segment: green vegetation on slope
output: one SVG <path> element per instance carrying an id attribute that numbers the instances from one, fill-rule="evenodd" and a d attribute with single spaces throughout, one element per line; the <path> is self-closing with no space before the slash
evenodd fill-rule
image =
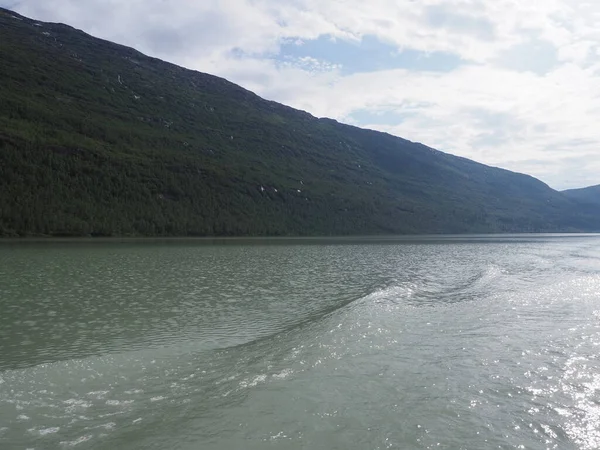
<path id="1" fill-rule="evenodd" d="M 185 69 L 143 55 L 135 50 L 94 38 L 65 25 L 39 23 L 0 8 L 0 235 L 315 235 L 397 233 L 435 233 L 599 230 L 600 218 L 596 210 L 554 190 L 534 178 L 482 165 L 386 134 L 347 126 L 259 98 L 254 94 L 223 79 Z"/>

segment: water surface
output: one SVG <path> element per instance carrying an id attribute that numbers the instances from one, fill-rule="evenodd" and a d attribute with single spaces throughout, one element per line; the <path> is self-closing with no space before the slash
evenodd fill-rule
<path id="1" fill-rule="evenodd" d="M 97 449 L 281 449 L 435 449 L 521 448 L 598 449 L 600 440 L 600 236 L 521 236 L 385 239 L 73 242 L 0 243 L 0 449 L 92 448 Z"/>

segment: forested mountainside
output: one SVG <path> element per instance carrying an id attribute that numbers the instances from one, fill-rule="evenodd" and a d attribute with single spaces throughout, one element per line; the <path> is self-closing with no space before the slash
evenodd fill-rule
<path id="1" fill-rule="evenodd" d="M 575 231 L 600 231 L 600 214 L 594 206 L 574 195 L 555 191 L 537 179 L 457 157 L 391 135 L 344 125 L 329 119 L 323 119 L 262 98 L 221 78 L 189 70 L 144 55 L 130 48 L 97 39 L 66 25 L 37 22 L 5 9 L 0 11 L 0 235 L 104 236 L 314 235 L 494 232 Z"/>
<path id="2" fill-rule="evenodd" d="M 579 189 L 574 189 L 563 191 L 566 196 L 570 198 L 583 203 L 595 205 L 596 207 L 600 207 L 600 185 Z"/>

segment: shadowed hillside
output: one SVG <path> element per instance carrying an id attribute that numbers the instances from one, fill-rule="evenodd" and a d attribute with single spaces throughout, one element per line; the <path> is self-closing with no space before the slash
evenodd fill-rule
<path id="1" fill-rule="evenodd" d="M 144 55 L 127 47 L 100 40 L 65 25 L 36 22 L 0 8 L 0 235 L 195 235 L 322 235 L 345 234 L 577 231 L 600 231 L 600 213 L 577 196 L 558 192 L 536 179 L 457 157 L 387 134 L 348 126 L 268 101 L 221 78 L 185 69 Z"/>
<path id="2" fill-rule="evenodd" d="M 594 205 L 597 207 L 600 207 L 600 185 L 599 185 L 581 189 L 574 189 L 563 191 L 566 196 L 582 203 Z"/>

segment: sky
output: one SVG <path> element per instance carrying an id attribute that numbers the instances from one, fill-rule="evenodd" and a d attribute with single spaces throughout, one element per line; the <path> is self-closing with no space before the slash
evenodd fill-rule
<path id="1" fill-rule="evenodd" d="M 130 46 L 148 54 L 189 68 L 221 76 L 265 97 L 306 111 L 318 117 L 330 117 L 349 124 L 388 132 L 459 156 L 535 176 L 558 190 L 600 184 L 600 2 L 577 0 L 241 0 L 0 0 L 1 5 L 38 20 L 66 23 L 96 36 Z"/>

